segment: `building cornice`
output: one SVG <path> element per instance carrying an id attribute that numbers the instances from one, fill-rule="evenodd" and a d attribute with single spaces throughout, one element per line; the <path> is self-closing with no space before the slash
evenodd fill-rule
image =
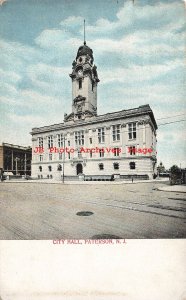
<path id="1" fill-rule="evenodd" d="M 31 151 L 32 150 L 31 146 L 26 147 L 24 146 L 17 145 L 6 143 L 2 143 L 2 145 L 1 146 L 5 148 L 6 146 L 6 148 L 10 148 L 16 150 Z"/>
<path id="2" fill-rule="evenodd" d="M 71 129 L 87 125 L 90 125 L 98 123 L 103 123 L 107 121 L 122 119 L 126 119 L 130 117 L 133 117 L 145 115 L 149 115 L 153 125 L 154 125 L 155 130 L 157 129 L 157 125 L 152 111 L 149 105 L 143 105 L 133 109 L 123 110 L 115 112 L 103 114 L 104 115 L 92 116 L 91 118 L 83 120 L 71 122 L 68 125 L 68 122 L 56 124 L 51 125 L 42 127 L 34 128 L 32 130 L 31 135 L 34 135 L 40 133 L 44 133 L 59 130 L 65 130 L 71 128 Z"/>

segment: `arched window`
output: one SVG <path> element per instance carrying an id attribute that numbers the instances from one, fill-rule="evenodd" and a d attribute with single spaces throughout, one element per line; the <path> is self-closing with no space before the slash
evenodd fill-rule
<path id="1" fill-rule="evenodd" d="M 42 172 L 42 166 L 39 166 L 39 171 Z"/>
<path id="2" fill-rule="evenodd" d="M 129 165 L 130 165 L 130 169 L 135 169 L 136 167 L 136 166 L 135 162 L 130 162 Z"/>
<path id="3" fill-rule="evenodd" d="M 52 167 L 50 166 L 48 166 L 49 173 L 50 172 L 52 171 Z"/>
<path id="4" fill-rule="evenodd" d="M 104 170 L 104 165 L 105 164 L 101 163 L 99 165 L 99 170 Z"/>
<path id="5" fill-rule="evenodd" d="M 113 163 L 114 169 L 117 170 L 119 169 L 119 163 Z"/>

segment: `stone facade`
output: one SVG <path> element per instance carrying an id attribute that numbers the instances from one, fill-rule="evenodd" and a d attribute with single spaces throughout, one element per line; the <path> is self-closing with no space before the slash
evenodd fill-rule
<path id="1" fill-rule="evenodd" d="M 81 173 L 91 176 L 96 175 L 147 175 L 151 179 L 156 172 L 156 135 L 157 125 L 152 111 L 149 105 L 145 105 L 132 109 L 119 111 L 102 115 L 97 115 L 97 86 L 99 81 L 98 77 L 97 68 L 94 64 L 93 51 L 84 43 L 79 49 L 75 60 L 72 65 L 72 72 L 70 76 L 72 80 L 72 111 L 69 115 L 65 114 L 63 123 L 32 129 L 32 145 L 33 149 L 32 160 L 32 176 L 39 178 L 54 178 L 60 180 L 63 174 L 66 176 L 75 176 Z M 146 149 L 150 149 L 149 153 Z M 138 148 L 138 151 L 133 150 Z"/>

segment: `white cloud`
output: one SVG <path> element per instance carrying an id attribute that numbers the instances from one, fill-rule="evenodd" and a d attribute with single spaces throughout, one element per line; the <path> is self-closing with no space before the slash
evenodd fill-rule
<path id="1" fill-rule="evenodd" d="M 17 90 L 15 86 L 11 84 L 5 82 L 1 82 L 3 83 L 0 83 L 0 91 L 1 95 L 10 95 L 8 96 L 13 97 L 17 96 Z"/>
<path id="2" fill-rule="evenodd" d="M 133 34 L 129 34 L 122 38 L 118 40 L 107 38 L 96 39 L 88 43 L 91 47 L 91 48 L 95 49 L 96 56 L 102 55 L 109 56 L 109 53 L 114 53 L 112 54 L 120 56 L 120 60 L 129 57 L 132 61 L 132 57 L 138 57 L 144 59 L 151 58 L 156 58 L 156 60 L 162 61 L 165 56 L 166 59 L 171 59 L 171 57 L 175 58 L 177 56 L 182 54 L 184 50 L 184 37 L 183 33 L 178 35 L 175 39 L 175 34 L 167 33 L 160 35 L 156 32 L 143 31 L 145 32 L 137 32 Z M 182 40 L 182 45 L 175 47 L 175 43 L 181 43 Z M 140 64 L 140 60 L 138 59 L 138 60 Z"/>
<path id="3" fill-rule="evenodd" d="M 156 30 L 158 33 L 161 28 L 161 32 L 166 31 L 171 32 L 178 29 L 182 27 L 184 23 L 184 11 L 182 3 L 177 2 L 169 3 L 163 3 L 157 2 L 156 5 L 138 5 L 138 0 L 133 7 L 132 1 L 124 2 L 124 6 L 120 9 L 116 15 L 117 20 L 112 22 L 106 19 L 102 18 L 96 21 L 95 25 L 87 26 L 86 30 L 89 36 L 97 34 L 98 35 L 105 36 L 124 31 L 125 32 L 135 32 L 135 30 L 141 30 L 141 29 L 150 31 Z M 180 15 L 179 20 L 176 16 Z"/>
<path id="4" fill-rule="evenodd" d="M 163 65 L 158 64 L 156 65 L 131 65 L 130 67 L 126 68 L 115 68 L 114 71 L 114 77 L 113 74 L 113 69 L 101 71 L 99 73 L 103 84 L 106 84 L 113 81 L 118 82 L 124 83 L 131 82 L 140 82 L 155 79 L 161 75 L 165 74 L 170 71 L 180 66 L 182 66 L 182 62 L 179 60 L 177 60 L 173 62 L 169 62 Z"/>
<path id="5" fill-rule="evenodd" d="M 17 83 L 19 80 L 20 82 L 21 76 L 15 72 L 11 71 L 12 72 L 8 71 L 4 71 L 3 69 L 0 69 L 0 74 L 1 82 L 5 81 L 11 83 Z"/>
<path id="6" fill-rule="evenodd" d="M 30 65 L 27 69 L 27 73 L 28 77 L 32 80 L 32 82 L 38 85 L 45 87 L 50 84 L 50 88 L 53 89 L 56 84 L 59 89 L 59 84 L 61 85 L 65 76 L 66 78 L 68 73 L 69 73 L 70 67 L 68 68 L 63 68 L 50 65 L 42 64 L 36 64 L 34 65 Z"/>
<path id="7" fill-rule="evenodd" d="M 18 99 L 11 97 L 1 96 L 0 99 L 1 103 L 6 104 L 13 105 L 18 106 L 16 105 L 21 105 L 21 103 L 16 100 Z"/>
<path id="8" fill-rule="evenodd" d="M 163 61 L 172 60 L 179 56 L 183 56 L 185 45 L 185 33 L 178 30 L 184 26 L 184 9 L 182 4 L 177 2 L 171 3 L 156 3 L 156 5 L 147 5 L 143 6 L 138 5 L 138 1 L 133 7 L 131 1 L 127 1 L 117 14 L 117 20 L 113 22 L 106 19 L 100 19 L 93 25 L 87 27 L 88 36 L 93 39 L 89 43 L 94 50 L 97 57 L 110 54 L 118 55 L 118 62 L 127 60 L 129 65 L 134 58 L 138 58 L 138 60 L 134 62 L 140 64 L 140 60 L 146 61 L 148 64 L 148 60 L 162 63 Z"/>
<path id="9" fill-rule="evenodd" d="M 34 105 L 42 106 L 44 105 L 48 106 L 52 103 L 53 104 L 57 104 L 55 103 L 59 100 L 57 98 L 49 96 L 36 92 L 32 90 L 23 90 L 20 95 L 24 99 L 28 106 L 32 107 Z"/>
<path id="10" fill-rule="evenodd" d="M 29 123 L 32 127 L 32 124 L 37 124 L 35 123 L 42 124 L 44 125 L 45 120 L 42 116 L 38 115 L 34 115 L 34 116 L 29 114 L 27 115 L 19 115 L 10 113 L 6 116 L 13 122 L 16 123 L 20 123 L 25 124 L 25 125 Z"/>
<path id="11" fill-rule="evenodd" d="M 82 41 L 74 37 L 69 36 L 69 34 L 66 30 L 62 29 L 46 29 L 48 30 L 44 30 L 35 40 L 35 41 L 37 45 L 43 48 L 50 49 L 57 49 L 57 51 L 62 50 L 61 57 L 64 52 L 64 55 L 66 50 L 67 52 L 67 49 L 72 49 L 73 45 L 74 47 L 78 47 L 82 42 Z"/>
<path id="12" fill-rule="evenodd" d="M 69 16 L 69 17 L 62 21 L 61 21 L 60 25 L 63 27 L 64 26 L 71 27 L 75 26 L 77 28 L 78 25 L 81 26 L 83 25 L 83 18 L 79 16 L 78 17 L 74 16 Z"/>
<path id="13" fill-rule="evenodd" d="M 106 19 L 102 18 L 98 20 L 97 20 L 95 24 L 96 25 L 90 25 L 86 26 L 86 31 L 88 35 L 88 36 L 95 35 L 99 35 L 103 33 L 104 36 L 106 32 L 107 33 L 112 32 L 116 30 L 120 27 L 120 23 L 118 22 L 112 22 Z M 81 31 L 80 31 L 81 33 L 83 32 Z"/>

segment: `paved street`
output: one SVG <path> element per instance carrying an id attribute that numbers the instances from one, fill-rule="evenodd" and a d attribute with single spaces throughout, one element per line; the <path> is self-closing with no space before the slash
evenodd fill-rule
<path id="1" fill-rule="evenodd" d="M 70 239 L 111 238 L 179 238 L 186 237 L 186 193 L 158 191 L 157 188 L 167 184 L 157 182 L 147 183 L 125 184 L 116 185 L 114 184 L 75 185 L 71 184 L 64 184 L 20 183 L 5 183 L 0 183 L 0 239 Z M 88 216 L 80 216 L 76 214 L 83 211 L 93 212 Z"/>

